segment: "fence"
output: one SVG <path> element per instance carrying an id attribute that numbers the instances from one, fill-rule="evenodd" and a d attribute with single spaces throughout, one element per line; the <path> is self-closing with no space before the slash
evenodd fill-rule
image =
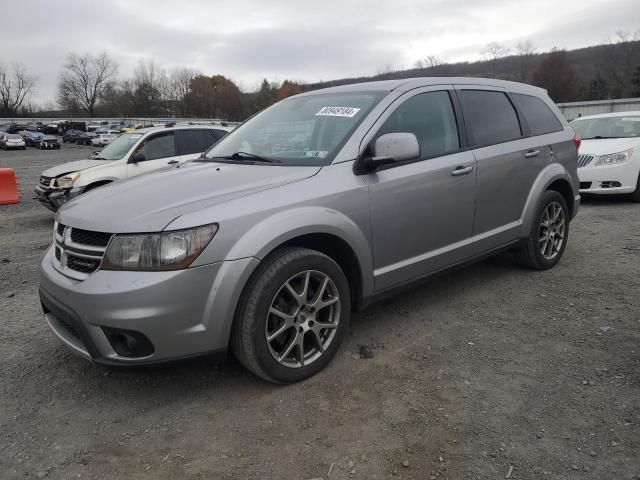
<path id="1" fill-rule="evenodd" d="M 640 98 L 629 98 L 625 99 L 606 100 L 594 101 L 589 101 L 565 103 L 558 103 L 557 105 L 560 110 L 568 121 L 570 121 L 581 116 L 593 115 L 605 113 L 632 111 L 640 111 Z"/>

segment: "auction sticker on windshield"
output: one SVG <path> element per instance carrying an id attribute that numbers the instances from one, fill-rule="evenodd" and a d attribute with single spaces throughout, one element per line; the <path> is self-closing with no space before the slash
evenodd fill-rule
<path id="1" fill-rule="evenodd" d="M 318 116 L 327 116 L 346 117 L 351 118 L 355 116 L 360 110 L 360 108 L 350 107 L 337 107 L 339 106 L 329 107 L 328 106 L 320 109 L 315 115 Z"/>

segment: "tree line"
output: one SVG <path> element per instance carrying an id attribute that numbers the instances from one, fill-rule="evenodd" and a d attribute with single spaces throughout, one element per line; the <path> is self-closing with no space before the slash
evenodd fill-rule
<path id="1" fill-rule="evenodd" d="M 277 82 L 264 79 L 254 91 L 242 91 L 232 79 L 220 74 L 208 75 L 188 67 L 165 68 L 153 61 L 140 60 L 131 77 L 121 78 L 118 74 L 118 64 L 107 54 L 69 54 L 59 73 L 56 104 L 34 107 L 29 99 L 38 82 L 19 62 L 9 67 L 0 64 L 0 117 L 33 116 L 180 117 L 220 118 L 234 121 L 242 120 L 284 98 L 306 91 L 342 84 L 375 80 L 404 78 L 420 76 L 480 76 L 525 82 L 545 88 L 555 102 L 640 97 L 640 33 L 631 34 L 619 31 L 606 44 L 574 50 L 557 49 L 540 53 L 532 41 L 522 41 L 511 47 L 494 41 L 481 50 L 482 61 L 450 63 L 437 55 L 427 55 L 409 68 L 386 65 L 373 76 L 314 83 L 306 83 L 289 80 Z"/>

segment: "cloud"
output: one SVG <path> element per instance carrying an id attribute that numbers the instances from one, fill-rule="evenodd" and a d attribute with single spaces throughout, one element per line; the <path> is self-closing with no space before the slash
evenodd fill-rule
<path id="1" fill-rule="evenodd" d="M 325 0 L 321 2 L 238 0 L 234 2 L 214 2 L 207 0 L 113 0 L 107 4 L 74 0 L 54 4 L 46 0 L 32 0 L 27 8 L 12 9 L 12 22 L 4 22 L 0 33 L 4 64 L 18 60 L 39 77 L 37 100 L 54 99 L 57 76 L 67 54 L 106 51 L 119 63 L 121 77 L 130 75 L 140 59 L 151 59 L 167 67 L 186 65 L 209 74 L 220 73 L 233 78 L 246 88 L 255 87 L 262 78 L 313 81 L 374 74 L 384 65 L 410 67 L 417 59 L 436 54 L 451 61 L 476 60 L 485 43 L 497 41 L 513 46 L 519 39 L 532 39 L 542 51 L 555 46 L 573 48 L 605 42 L 608 35 L 620 29 L 634 31 L 637 27 L 637 0 L 564 0 L 515 1 L 511 0 L 407 0 L 403 1 Z"/>

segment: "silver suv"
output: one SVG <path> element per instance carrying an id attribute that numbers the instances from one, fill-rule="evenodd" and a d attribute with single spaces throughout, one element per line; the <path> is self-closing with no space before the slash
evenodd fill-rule
<path id="1" fill-rule="evenodd" d="M 552 268 L 560 259 L 567 244 L 570 222 L 579 208 L 576 136 L 543 90 L 518 83 L 468 78 L 423 78 L 358 84 L 310 92 L 283 100 L 250 119 L 215 145 L 199 159 L 171 169 L 116 183 L 89 193 L 65 205 L 56 216 L 53 244 L 42 260 L 40 293 L 46 320 L 57 336 L 78 354 L 102 364 L 146 364 L 231 349 L 248 369 L 269 382 L 296 382 L 318 372 L 332 359 L 347 333 L 351 312 L 362 308 L 383 294 L 447 269 L 510 248 L 522 264 L 537 270 Z"/>

